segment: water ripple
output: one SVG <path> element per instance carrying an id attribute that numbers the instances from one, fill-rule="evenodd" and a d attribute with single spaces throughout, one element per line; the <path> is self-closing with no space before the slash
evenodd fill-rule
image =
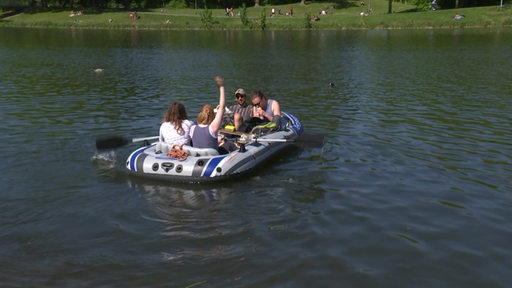
<path id="1" fill-rule="evenodd" d="M 168 31 L 61 31 L 25 29 L 0 33 L 3 61 L 0 67 L 2 97 L 0 137 L 2 156 L 1 201 L 0 268 L 7 286 L 91 287 L 124 286 L 185 287 L 189 285 L 222 287 L 333 286 L 393 287 L 400 286 L 457 287 L 507 287 L 510 263 L 512 167 L 510 84 L 508 78 L 511 33 L 456 31 L 287 31 L 258 33 L 225 31 L 186 32 Z M 323 149 L 297 149 L 284 153 L 245 179 L 213 185 L 176 185 L 129 176 L 122 163 L 137 146 L 133 143 L 110 152 L 97 152 L 93 141 L 98 135 L 155 136 L 163 114 L 170 100 L 184 101 L 190 118 L 194 118 L 201 104 L 217 102 L 217 91 L 210 78 L 218 72 L 225 76 L 230 104 L 235 88 L 242 87 L 248 91 L 263 89 L 270 97 L 281 100 L 282 108 L 302 120 L 307 133 L 326 136 Z M 94 73 L 93 67 L 103 67 L 103 73 Z"/>

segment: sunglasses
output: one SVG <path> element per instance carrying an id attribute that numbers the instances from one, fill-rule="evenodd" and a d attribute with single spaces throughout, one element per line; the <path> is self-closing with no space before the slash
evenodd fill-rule
<path id="1" fill-rule="evenodd" d="M 236 97 L 236 99 L 240 99 L 246 97 L 240 94 L 237 94 Z"/>

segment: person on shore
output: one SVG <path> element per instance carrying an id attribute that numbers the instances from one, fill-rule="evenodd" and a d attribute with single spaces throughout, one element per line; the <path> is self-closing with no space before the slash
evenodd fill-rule
<path id="1" fill-rule="evenodd" d="M 219 89 L 219 105 L 216 114 L 211 104 L 205 104 L 202 106 L 197 118 L 197 125 L 193 125 L 190 130 L 190 133 L 193 147 L 198 148 L 209 148 L 218 149 L 219 142 L 217 133 L 221 126 L 225 108 L 225 94 L 224 81 L 222 77 L 216 76 L 214 80 Z"/>
<path id="2" fill-rule="evenodd" d="M 178 102 L 173 102 L 168 108 L 164 115 L 160 128 L 159 133 L 159 141 L 172 145 L 186 145 L 190 144 L 190 128 L 194 123 L 190 120 L 188 118 L 185 107 L 182 103 Z"/>
<path id="3" fill-rule="evenodd" d="M 453 19 L 457 20 L 462 19 L 465 17 L 464 15 L 457 13 L 453 16 Z"/>

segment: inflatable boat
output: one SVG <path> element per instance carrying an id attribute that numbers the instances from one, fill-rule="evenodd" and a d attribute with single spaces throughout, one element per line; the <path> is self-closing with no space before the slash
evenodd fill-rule
<path id="1" fill-rule="evenodd" d="M 218 132 L 237 144 L 237 149 L 229 153 L 220 155 L 216 149 L 202 149 L 186 146 L 180 147 L 185 157 L 172 157 L 172 153 L 168 153 L 174 148 L 167 144 L 159 142 L 152 143 L 138 149 L 131 153 L 126 162 L 126 167 L 131 173 L 142 176 L 166 180 L 173 182 L 182 182 L 195 183 L 210 182 L 235 178 L 253 170 L 272 158 L 285 149 L 293 145 L 295 141 L 303 132 L 302 123 L 290 113 L 282 112 L 281 121 L 271 128 L 265 127 L 254 127 L 250 133 L 240 133 L 223 130 Z"/>

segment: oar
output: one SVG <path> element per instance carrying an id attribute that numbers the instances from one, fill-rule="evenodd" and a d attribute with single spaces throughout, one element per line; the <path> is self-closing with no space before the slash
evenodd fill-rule
<path id="1" fill-rule="evenodd" d="M 295 139 L 276 139 L 258 138 L 252 139 L 253 141 L 258 142 L 289 142 L 293 143 L 302 147 L 316 148 L 320 148 L 323 147 L 324 143 L 324 135 L 314 134 L 301 134 Z"/>
<path id="2" fill-rule="evenodd" d="M 160 137 L 158 136 L 154 136 L 139 138 L 127 138 L 120 136 L 106 136 L 102 137 L 98 137 L 96 140 L 96 147 L 98 150 L 111 149 L 121 147 L 130 143 L 138 142 L 157 139 Z"/>

